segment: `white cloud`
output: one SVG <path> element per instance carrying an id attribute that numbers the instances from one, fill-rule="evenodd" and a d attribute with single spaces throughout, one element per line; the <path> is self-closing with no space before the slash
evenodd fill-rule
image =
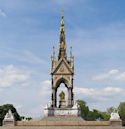
<path id="1" fill-rule="evenodd" d="M 103 89 L 105 90 L 103 91 L 108 92 L 112 94 L 113 93 L 118 93 L 123 91 L 121 90 L 123 89 L 119 88 L 107 87 Z"/>
<path id="2" fill-rule="evenodd" d="M 41 98 L 42 98 L 41 106 L 42 110 L 42 113 L 46 104 L 47 105 L 49 103 L 51 103 L 51 91 L 52 93 L 51 88 L 51 81 L 49 80 L 44 80 L 46 81 L 42 81 L 40 85 L 41 85 L 41 88 L 39 93 L 40 97 Z"/>
<path id="3" fill-rule="evenodd" d="M 92 80 L 101 81 L 99 80 L 104 80 L 110 77 L 110 75 L 108 74 L 99 74 L 101 75 L 97 75 L 93 77 L 92 76 Z"/>
<path id="4" fill-rule="evenodd" d="M 18 68 L 17 68 L 13 65 L 9 65 L 7 66 L 2 67 L 4 68 L 0 68 L 0 87 L 5 88 L 3 87 L 8 87 L 13 86 L 17 84 L 22 84 L 26 82 L 30 77 L 30 73 L 28 71 L 22 70 Z"/>
<path id="5" fill-rule="evenodd" d="M 27 60 L 32 63 L 35 63 L 38 64 L 36 63 L 41 64 L 45 62 L 45 61 L 40 58 L 32 53 L 33 52 L 27 51 L 25 51 L 24 53 L 24 57 L 26 57 L 21 59 L 26 60 Z"/>
<path id="6" fill-rule="evenodd" d="M 4 50 L 0 52 L 1 55 L 0 58 L 4 58 L 5 59 L 6 58 L 10 60 L 10 59 L 13 60 L 24 62 L 34 64 L 45 64 L 46 62 L 46 61 L 42 59 L 38 56 L 37 56 L 32 52 L 28 50 L 22 51 L 18 51 L 20 50 L 16 51 L 15 49 L 6 49 L 8 50 Z"/>
<path id="7" fill-rule="evenodd" d="M 7 16 L 5 12 L 1 9 L 0 10 L 0 16 L 5 17 Z"/>
<path id="8" fill-rule="evenodd" d="M 116 95 L 121 94 L 119 95 L 124 94 L 125 90 L 125 89 L 120 88 L 116 87 L 107 87 L 100 89 L 94 88 L 96 89 L 92 88 L 82 88 L 76 87 L 74 90 L 75 93 L 77 94 L 81 94 L 85 96 L 92 97 L 97 96 L 97 100 L 99 95 L 99 97 L 107 97 Z"/>
<path id="9" fill-rule="evenodd" d="M 125 90 L 124 88 L 114 87 L 108 86 L 110 87 L 100 88 L 80 88 L 78 87 L 74 88 L 74 92 L 76 97 L 77 95 L 77 99 L 82 99 L 86 101 L 89 106 L 90 109 L 96 109 L 103 110 L 103 111 L 107 108 L 111 106 L 115 106 L 117 107 L 122 100 L 123 102 L 123 98 L 125 98 Z"/>
<path id="10" fill-rule="evenodd" d="M 117 77 L 116 75 L 115 79 L 118 80 L 125 81 L 125 72 L 120 73 Z"/>
<path id="11" fill-rule="evenodd" d="M 50 80 L 46 80 L 41 82 L 41 86 L 40 95 L 44 97 L 49 96 L 51 93 L 51 81 Z"/>
<path id="12" fill-rule="evenodd" d="M 119 70 L 115 69 L 111 70 L 109 72 L 110 75 L 119 73 Z"/>
<path id="13" fill-rule="evenodd" d="M 116 80 L 125 81 L 125 72 L 122 72 L 116 69 L 112 69 L 114 70 L 110 70 L 109 72 L 97 75 L 93 76 L 92 79 L 93 80 L 98 81 L 107 80 L 105 79 L 112 80 Z"/>
<path id="14" fill-rule="evenodd" d="M 20 110 L 22 107 L 22 105 L 20 104 L 17 105 L 17 103 L 15 106 L 17 110 Z"/>
<path id="15" fill-rule="evenodd" d="M 0 94 L 2 91 L 2 89 L 0 89 Z"/>

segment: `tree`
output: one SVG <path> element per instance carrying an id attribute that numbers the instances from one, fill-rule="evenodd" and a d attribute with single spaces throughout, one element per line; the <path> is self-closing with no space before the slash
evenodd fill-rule
<path id="1" fill-rule="evenodd" d="M 89 111 L 88 115 L 87 116 L 87 120 L 91 121 L 90 120 L 92 121 L 103 120 L 104 120 L 104 116 L 101 114 L 103 113 L 95 109 L 92 110 L 94 111 Z"/>
<path id="2" fill-rule="evenodd" d="M 29 121 L 33 119 L 31 117 L 27 117 L 29 118 L 27 118 L 25 119 Z"/>
<path id="3" fill-rule="evenodd" d="M 95 109 L 93 109 L 93 111 L 94 119 L 92 120 L 102 120 L 103 118 L 101 112 Z"/>
<path id="4" fill-rule="evenodd" d="M 25 119 L 25 116 L 20 116 L 21 121 Z"/>
<path id="5" fill-rule="evenodd" d="M 86 120 L 91 121 L 95 120 L 94 114 L 93 111 L 89 111 L 86 117 Z"/>
<path id="6" fill-rule="evenodd" d="M 13 114 L 16 121 L 19 120 L 20 120 L 20 116 L 17 111 L 15 107 L 11 104 L 6 104 L 2 106 L 0 106 L 0 125 L 2 125 L 2 122 L 6 114 L 9 110 L 11 110 Z"/>
<path id="7" fill-rule="evenodd" d="M 32 120 L 32 117 L 28 117 L 22 116 L 20 117 L 21 121 L 23 120 L 27 120 L 28 121 Z"/>
<path id="8" fill-rule="evenodd" d="M 110 114 L 109 114 L 106 112 L 101 112 L 102 118 L 105 122 L 106 121 L 110 119 Z"/>
<path id="9" fill-rule="evenodd" d="M 117 111 L 117 108 L 113 107 L 109 107 L 111 108 L 107 108 L 107 113 L 110 115 L 112 112 Z"/>
<path id="10" fill-rule="evenodd" d="M 121 102 L 118 108 L 120 117 L 121 117 L 124 127 L 125 125 L 125 102 Z"/>
<path id="11" fill-rule="evenodd" d="M 2 125 L 3 117 L 4 116 L 2 106 L 0 106 L 0 127 Z"/>
<path id="12" fill-rule="evenodd" d="M 80 106 L 81 112 L 81 117 L 86 120 L 89 110 L 89 108 L 90 107 L 86 106 L 86 102 L 82 100 L 77 100 L 78 105 Z"/>
<path id="13" fill-rule="evenodd" d="M 81 112 L 81 117 L 86 120 L 90 121 L 91 119 L 91 121 L 100 120 L 109 120 L 110 116 L 107 112 L 101 112 L 95 109 L 92 111 L 90 111 L 88 106 L 87 106 L 85 101 L 81 100 L 77 100 L 78 105 L 80 106 Z"/>

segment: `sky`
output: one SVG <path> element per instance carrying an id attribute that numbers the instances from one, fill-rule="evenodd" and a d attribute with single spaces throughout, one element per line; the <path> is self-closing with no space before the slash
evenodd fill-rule
<path id="1" fill-rule="evenodd" d="M 51 61 L 50 59 L 54 45 L 56 50 L 56 55 L 58 55 L 59 37 L 59 30 L 61 14 L 61 10 L 64 9 L 65 25 L 67 49 L 67 55 L 69 55 L 69 49 L 71 45 L 73 48 L 73 54 L 75 58 L 75 65 L 74 86 L 75 100 L 80 99 L 85 101 L 91 110 L 95 108 L 104 111 L 109 107 L 113 106 L 118 107 L 119 103 L 125 101 L 125 90 L 124 86 L 125 82 L 125 7 L 124 9 L 125 1 L 123 0 L 0 0 L 0 105 L 7 104 L 5 103 L 13 104 L 17 109 L 20 115 L 30 116 L 34 118 L 41 118 L 43 115 L 43 110 L 46 104 L 51 101 L 51 75 L 50 77 Z M 61 88 L 66 89 L 63 84 Z"/>

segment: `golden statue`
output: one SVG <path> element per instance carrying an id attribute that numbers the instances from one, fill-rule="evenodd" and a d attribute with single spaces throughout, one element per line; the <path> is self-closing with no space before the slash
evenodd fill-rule
<path id="1" fill-rule="evenodd" d="M 65 99 L 65 93 L 63 91 L 59 94 L 60 98 L 60 101 L 64 101 Z"/>

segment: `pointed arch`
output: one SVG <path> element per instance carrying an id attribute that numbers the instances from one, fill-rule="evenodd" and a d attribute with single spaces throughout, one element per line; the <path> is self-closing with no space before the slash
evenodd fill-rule
<path id="1" fill-rule="evenodd" d="M 55 84 L 55 89 L 59 89 L 57 88 L 59 87 L 61 83 L 65 83 L 64 84 L 68 90 L 69 85 L 69 81 L 64 77 L 60 77 L 62 78 L 59 78 Z"/>

